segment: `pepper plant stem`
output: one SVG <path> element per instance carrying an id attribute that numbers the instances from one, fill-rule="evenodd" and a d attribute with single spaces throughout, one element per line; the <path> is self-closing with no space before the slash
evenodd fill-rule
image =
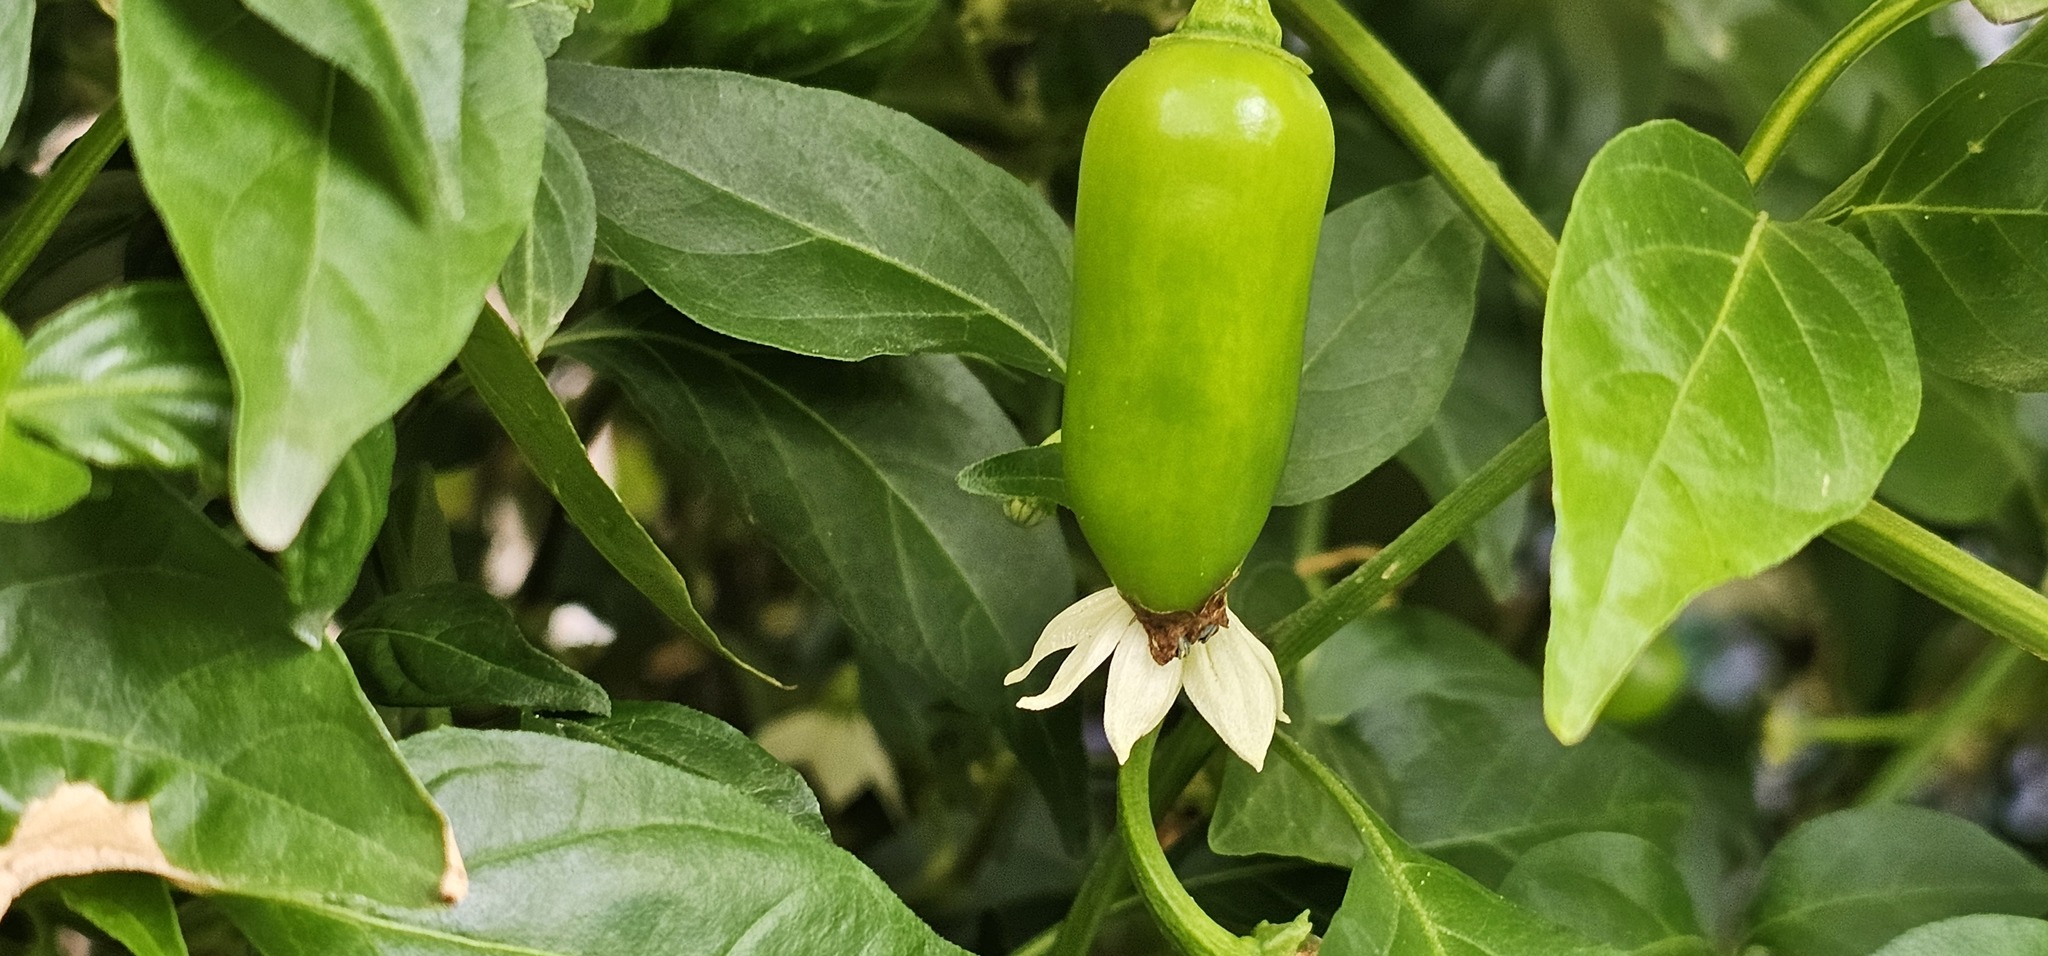
<path id="1" fill-rule="evenodd" d="M 1238 956 L 1252 952 L 1247 944 L 1212 920 L 1179 882 L 1160 845 L 1153 823 L 1153 804 L 1150 779 L 1153 754 L 1158 735 L 1156 731 L 1138 740 L 1119 774 L 1117 808 L 1118 827 L 1136 883 L 1155 920 L 1178 950 L 1188 956 Z"/>
<path id="2" fill-rule="evenodd" d="M 1992 632 L 2037 656 L 2048 657 L 2048 599 L 1964 552 L 1942 538 L 1879 503 L 1871 502 L 1856 516 L 1825 533 L 1830 541 Z"/>
<path id="3" fill-rule="evenodd" d="M 0 297 L 12 289 L 91 182 L 126 138 L 126 125 L 119 101 L 115 101 L 95 120 L 90 128 L 61 155 L 0 240 Z"/>
<path id="4" fill-rule="evenodd" d="M 1772 104 L 1742 154 L 1745 172 L 1752 183 L 1760 182 L 1787 147 L 1800 119 L 1849 66 L 1897 31 L 1953 0 L 1877 0 L 1847 25 L 1812 57 Z"/>

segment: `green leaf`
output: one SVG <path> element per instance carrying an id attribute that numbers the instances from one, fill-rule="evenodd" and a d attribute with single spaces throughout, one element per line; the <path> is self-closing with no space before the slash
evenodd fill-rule
<path id="1" fill-rule="evenodd" d="M 872 84 L 916 39 L 939 5 L 938 0 L 682 0 L 676 11 L 683 58 L 692 65 L 711 66 L 858 91 Z"/>
<path id="2" fill-rule="evenodd" d="M 1397 456 L 1435 502 L 1443 500 L 1541 417 L 1540 389 L 1534 356 L 1527 356 L 1490 337 L 1477 335 L 1469 343 L 1450 389 L 1431 424 Z M 1530 496 L 1516 493 L 1459 540 L 1479 579 L 1498 602 L 1519 591 L 1522 582 L 1516 558 L 1529 522 Z"/>
<path id="3" fill-rule="evenodd" d="M 871 872 L 852 856 L 732 787 L 597 745 L 526 733 L 441 730 L 406 740 L 402 750 L 453 820 L 456 838 L 476 862 L 469 899 L 455 909 L 355 909 L 252 900 L 223 901 L 236 922 L 268 956 L 326 956 L 336 953 L 522 954 L 526 956 L 680 956 L 733 953 L 869 953 L 908 956 L 961 953 L 932 932 Z"/>
<path id="4" fill-rule="evenodd" d="M 1319 952 L 1324 956 L 1510 956 L 1620 956 L 1618 951 L 1583 939 L 1540 918 L 1492 892 L 1455 867 L 1425 855 L 1402 840 L 1383 820 L 1323 768 L 1297 765 L 1306 772 L 1323 774 L 1318 787 L 1342 806 L 1368 852 L 1352 871 L 1341 908 L 1333 916 Z M 1290 762 L 1301 761 L 1301 751 L 1288 751 Z"/>
<path id="5" fill-rule="evenodd" d="M 1070 234 L 1062 221 L 1031 188 L 934 130 L 887 108 L 838 93 L 709 70 L 638 71 L 558 62 L 550 66 L 550 106 L 583 155 L 597 200 L 599 256 L 623 264 L 681 311 L 716 331 L 791 351 L 839 359 L 935 352 L 974 354 L 1046 376 L 1060 376 L 1068 334 Z"/>
<path id="6" fill-rule="evenodd" d="M 1582 740 L 1637 656 L 1690 599 L 1708 588 L 1770 568 L 1867 503 L 1887 465 L 1912 430 L 1919 401 L 1918 371 L 1903 305 L 1881 266 L 1846 234 L 1816 223 L 1782 224 L 1757 211 L 1737 158 L 1718 142 L 1672 121 L 1635 127 L 1614 140 L 1592 163 L 1564 232 L 1544 330 L 1544 393 L 1551 415 L 1557 531 L 1544 687 L 1546 718 L 1560 740 Z"/>
<path id="7" fill-rule="evenodd" d="M 2048 910 L 2048 874 L 2024 855 L 1965 820 L 1935 811 L 1903 805 L 1875 805 L 1829 814 L 1807 822 L 1778 844 L 1767 858 L 1751 914 L 1747 943 L 1802 956 L 1857 956 L 1868 953 L 1909 928 L 1940 919 L 1976 913 L 2039 914 Z"/>
<path id="8" fill-rule="evenodd" d="M 81 500 L 91 490 L 92 478 L 90 471 L 84 464 L 29 437 L 9 423 L 0 428 L 0 522 L 38 521 L 61 513 Z"/>
<path id="9" fill-rule="evenodd" d="M 2016 490 L 2032 480 L 2038 469 L 2035 453 L 2018 432 L 2016 395 L 1978 387 L 1923 370 L 1923 400 L 1918 427 L 1896 457 L 1878 490 L 1881 498 L 1921 520 L 1948 525 L 1975 525 L 1990 521 Z"/>
<path id="10" fill-rule="evenodd" d="M 183 283 L 149 282 L 124 286 L 86 298 L 39 324 L 26 343 L 26 362 L 13 392 L 6 397 L 8 415 L 27 429 L 71 454 L 104 467 L 217 468 L 225 464 L 231 393 L 224 366 L 197 302 Z"/>
<path id="11" fill-rule="evenodd" d="M 1386 814 L 1405 839 L 1490 885 L 1497 884 L 1528 849 L 1565 835 L 1588 831 L 1628 832 L 1670 852 L 1695 804 L 1683 774 L 1621 733 L 1599 726 L 1580 746 L 1562 747 L 1542 725 L 1537 677 L 1483 636 L 1447 617 L 1415 608 L 1364 617 L 1318 649 L 1302 665 L 1291 685 L 1297 722 L 1330 726 L 1330 734 L 1304 738 L 1328 764 L 1357 766 L 1359 750 L 1381 766 L 1390 792 Z M 1260 851 L 1321 859 L 1307 847 L 1282 841 L 1287 831 L 1275 830 L 1263 847 L 1248 844 L 1232 852 Z M 1224 801 L 1217 816 L 1247 809 Z M 1292 805 L 1303 808 L 1307 795 L 1299 794 Z M 1262 789 L 1270 772 L 1254 779 Z"/>
<path id="12" fill-rule="evenodd" d="M 1527 0 L 1509 3 L 1440 7 L 1446 16 L 1457 17 L 1472 38 L 1441 86 L 1446 109 L 1469 131 L 1484 154 L 1499 163 L 1511 183 L 1547 217 L 1564 213 L 1576 184 L 1599 149 L 1623 129 L 1665 113 L 1664 96 L 1668 84 L 1662 12 L 1656 5 L 1608 0 Z"/>
<path id="13" fill-rule="evenodd" d="M 1901 287 L 1923 359 L 1937 371 L 1976 384 L 2013 391 L 2048 391 L 2048 315 L 2039 306 L 2048 299 L 2048 174 L 2037 160 L 2048 147 L 2048 66 L 2006 62 L 1987 67 L 1957 85 L 1912 119 L 1874 163 L 1822 204 L 1815 216 L 1838 222 L 1875 250 Z"/>
<path id="14" fill-rule="evenodd" d="M 1459 206 L 1431 179 L 1380 190 L 1332 212 L 1324 222 L 1309 305 L 1300 398 L 1286 466 L 1276 493 L 1276 504 L 1289 505 L 1315 500 L 1342 490 L 1393 456 L 1429 425 L 1450 386 L 1470 327 L 1483 240 Z"/>
<path id="15" fill-rule="evenodd" d="M 52 881 L 51 890 L 70 912 L 76 913 L 136 956 L 187 956 L 188 951 L 167 886 L 157 877 L 135 873 L 106 873 Z"/>
<path id="16" fill-rule="evenodd" d="M 2048 922 L 2037 919 L 2006 915 L 1980 914 L 1949 919 L 1918 927 L 1901 935 L 1875 952 L 1872 956 L 1953 956 L 1958 953 L 1973 956 L 2034 956 L 2048 950 Z"/>
<path id="17" fill-rule="evenodd" d="M 2016 23 L 2048 12 L 2048 0 L 1972 0 L 1973 5 L 1988 19 L 1995 23 L 2006 24 Z"/>
<path id="18" fill-rule="evenodd" d="M 1288 761 L 1271 761 L 1262 772 L 1227 765 L 1208 834 L 1208 845 L 1215 853 L 1234 856 L 1284 855 L 1340 867 L 1356 866 L 1367 851 L 1352 820 L 1322 793 L 1315 780 Z M 1346 784 L 1375 806 L 1395 807 L 1386 770 L 1375 755 L 1343 727 L 1303 721 L 1293 732 L 1297 741 L 1324 762 Z"/>
<path id="19" fill-rule="evenodd" d="M 452 360 L 483 303 L 483 295 L 530 216 L 542 155 L 544 78 L 537 55 L 508 10 L 496 3 L 473 3 L 463 33 L 459 141 L 462 214 L 456 217 L 439 204 L 417 209 L 388 177 L 391 145 L 379 110 L 362 89 L 229 0 L 135 0 L 123 4 L 119 25 L 121 88 L 142 176 L 221 344 L 238 398 L 230 475 L 236 512 L 253 542 L 275 552 L 291 542 L 328 478 L 357 440 L 393 413 Z"/>
<path id="20" fill-rule="evenodd" d="M 373 553 L 384 593 L 394 593 L 457 579 L 451 534 L 436 491 L 433 467 L 422 461 L 394 476 L 394 484 L 386 520 Z"/>
<path id="21" fill-rule="evenodd" d="M 24 882 L 115 869 L 156 872 L 190 889 L 313 899 L 353 898 L 421 907 L 461 896 L 465 878 L 441 816 L 399 759 L 378 718 L 357 691 L 346 661 L 332 644 L 310 651 L 292 633 L 294 612 L 276 575 L 147 478 L 117 481 L 114 494 L 39 525 L 0 527 L 0 663 L 8 691 L 0 696 L 0 791 L 15 795 L 0 811 L 0 830 L 14 836 L 50 827 L 65 807 L 83 816 L 55 853 L 43 852 L 24 873 L 0 843 L 0 871 Z M 0 908 L 17 888 L 0 875 Z"/>
<path id="22" fill-rule="evenodd" d="M 956 488 L 954 477 L 962 467 L 1022 441 L 1014 427 L 961 362 L 942 358 L 842 363 L 808 360 L 706 334 L 644 295 L 613 310 L 614 326 L 565 337 L 560 350 L 616 382 L 657 433 L 717 477 L 793 568 L 832 602 L 857 634 L 965 710 L 984 715 L 1010 710 L 1013 699 L 1000 678 L 1025 657 L 1039 628 L 1072 599 L 1072 571 L 1057 528 L 1018 529 Z"/>
<path id="23" fill-rule="evenodd" d="M 477 322 L 460 357 L 461 367 L 492 414 L 505 429 L 536 476 L 562 506 L 567 517 L 618 572 L 686 633 L 740 668 L 774 685 L 781 683 L 739 658 L 721 639 L 696 609 L 688 586 L 677 569 L 594 468 L 566 410 L 555 397 L 546 380 L 509 328 L 494 319 Z"/>
<path id="24" fill-rule="evenodd" d="M 365 560 L 376 541 L 387 511 L 396 451 L 395 428 L 388 422 L 373 429 L 351 450 L 320 495 L 299 536 L 276 558 L 290 598 L 302 610 L 301 626 L 309 640 L 316 644 L 324 638 L 327 622 L 353 592 Z"/>
<path id="25" fill-rule="evenodd" d="M 1593 832 L 1565 836 L 1530 849 L 1498 887 L 1502 896 L 1591 939 L 1635 951 L 1649 950 L 1658 954 L 1712 956 L 1715 951 L 1705 938 L 1684 882 L 1670 856 L 1648 842 L 1628 834 Z"/>
<path id="26" fill-rule="evenodd" d="M 1064 504 L 1064 479 L 1062 450 L 1058 441 L 1001 453 L 978 461 L 961 470 L 955 479 L 961 489 L 976 495 L 1006 498 L 1033 498 Z"/>
<path id="27" fill-rule="evenodd" d="M 592 258 L 595 238 L 596 215 L 589 178 L 575 147 L 558 123 L 551 119 L 547 123 L 546 150 L 532 221 L 515 245 L 500 274 L 499 285 L 507 310 L 531 353 L 537 355 L 561 323 L 583 289 Z"/>
<path id="28" fill-rule="evenodd" d="M 702 466 L 765 534 L 792 569 L 834 605 L 869 656 L 898 667 L 933 695 L 996 724 L 1051 793 L 1078 793 L 1081 754 L 1072 716 L 1017 711 L 1001 677 L 1024 659 L 1040 628 L 1073 598 L 1073 571 L 1059 530 L 1051 523 L 1021 528 L 958 489 L 954 478 L 964 466 L 1021 443 L 1021 436 L 980 382 L 956 359 L 936 357 L 843 363 L 810 360 L 704 333 L 647 295 L 618 306 L 615 326 L 564 338 L 561 349 L 617 383 L 659 435 Z"/>
<path id="29" fill-rule="evenodd" d="M 674 703 L 650 701 L 616 701 L 609 716 L 571 720 L 528 716 L 521 727 L 594 743 L 629 752 L 731 786 L 792 819 L 808 831 L 829 836 L 816 796 L 796 770 L 776 760 L 739 730 L 707 714 Z"/>
<path id="30" fill-rule="evenodd" d="M 8 137 L 28 82 L 33 21 L 36 5 L 34 0 L 0 0 L 0 142 Z"/>
<path id="31" fill-rule="evenodd" d="M 338 67 L 376 102 L 391 137 L 389 153 L 420 203 L 440 203 L 449 214 L 460 217 L 464 207 L 462 155 L 464 143 L 465 30 L 471 8 L 495 4 L 465 0 L 333 0 L 311 4 L 290 0 L 243 0 L 243 5 L 314 56 Z"/>
<path id="32" fill-rule="evenodd" d="M 402 707 L 506 707 L 605 714 L 610 712 L 610 699 L 598 685 L 532 645 L 521 631 L 510 609 L 475 585 L 447 582 L 382 598 L 351 620 L 338 640 L 367 696 L 377 704 Z"/>
<path id="33" fill-rule="evenodd" d="M 24 434 L 9 418 L 11 393 L 24 363 L 24 347 L 19 333 L 12 321 L 0 315 L 0 523 L 15 521 L 39 521 L 68 509 L 90 491 L 92 477 L 88 467 Z"/>

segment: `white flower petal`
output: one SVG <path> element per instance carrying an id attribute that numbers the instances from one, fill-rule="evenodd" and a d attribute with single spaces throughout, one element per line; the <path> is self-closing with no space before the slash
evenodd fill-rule
<path id="1" fill-rule="evenodd" d="M 1148 637 L 1142 625 L 1134 620 L 1118 643 L 1110 668 L 1104 715 L 1105 734 L 1120 764 L 1126 761 L 1135 742 L 1158 726 L 1179 695 L 1185 662 L 1177 657 L 1164 665 L 1157 664 L 1151 657 Z"/>
<path id="2" fill-rule="evenodd" d="M 1076 648 L 1062 663 L 1048 687 L 1041 693 L 1018 700 L 1017 707 L 1029 710 L 1043 710 L 1058 704 L 1072 694 L 1086 678 L 1109 658 L 1127 628 L 1139 626 L 1129 607 L 1112 588 L 1085 598 L 1054 619 L 1040 639 L 1040 647 L 1051 645 L 1053 651 L 1067 645 Z M 1010 676 L 1017 679 L 1045 655 L 1035 652 L 1033 660 Z M 1097 600 L 1106 594 L 1110 599 L 1106 602 Z"/>
<path id="3" fill-rule="evenodd" d="M 1226 744 L 1257 771 L 1262 769 L 1280 711 L 1277 667 L 1268 648 L 1232 617 L 1229 625 L 1189 650 L 1184 678 L 1189 699 Z"/>
<path id="4" fill-rule="evenodd" d="M 1229 626 L 1252 637 L 1260 659 L 1272 685 L 1272 692 L 1276 702 L 1277 720 L 1281 723 L 1291 723 L 1291 719 L 1284 709 L 1284 688 L 1282 676 L 1277 666 L 1277 662 L 1264 642 L 1257 640 L 1250 630 L 1234 612 L 1226 608 L 1226 613 Z"/>
<path id="5" fill-rule="evenodd" d="M 1046 625 L 1026 662 L 1005 676 L 1004 685 L 1013 685 L 1025 679 L 1045 658 L 1061 650 L 1074 647 L 1085 637 L 1099 631 L 1105 618 L 1113 617 L 1119 606 L 1128 611 L 1128 606 L 1114 588 L 1106 588 L 1085 597 L 1066 608 Z"/>

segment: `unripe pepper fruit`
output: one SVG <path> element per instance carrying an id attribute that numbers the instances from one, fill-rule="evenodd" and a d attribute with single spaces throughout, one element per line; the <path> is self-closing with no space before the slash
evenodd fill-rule
<path id="1" fill-rule="evenodd" d="M 1296 407 L 1310 280 L 1333 165 L 1334 139 L 1328 110 L 1300 62 L 1280 48 L 1280 29 L 1263 0 L 1200 0 L 1178 31 L 1158 40 L 1113 80 L 1094 109 L 1083 148 L 1075 229 L 1075 296 L 1063 424 L 1066 491 L 1080 526 L 1108 574 L 1148 628 L 1154 659 L 1163 663 L 1223 622 L 1222 594 L 1264 524 L 1285 461 Z"/>

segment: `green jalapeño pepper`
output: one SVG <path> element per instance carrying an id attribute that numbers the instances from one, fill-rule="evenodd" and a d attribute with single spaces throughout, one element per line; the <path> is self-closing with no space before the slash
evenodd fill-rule
<path id="1" fill-rule="evenodd" d="M 1063 425 L 1066 489 L 1081 528 L 1111 578 L 1148 627 L 1154 659 L 1163 662 L 1223 624 L 1222 594 L 1264 524 L 1285 459 L 1296 406 L 1311 273 L 1333 165 L 1333 129 L 1327 109 L 1302 63 L 1279 47 L 1281 31 L 1264 0 L 1199 0 L 1176 33 L 1160 39 L 1117 76 L 1100 99 L 1087 130 L 1081 166 L 1075 236 L 1075 297 Z"/>

